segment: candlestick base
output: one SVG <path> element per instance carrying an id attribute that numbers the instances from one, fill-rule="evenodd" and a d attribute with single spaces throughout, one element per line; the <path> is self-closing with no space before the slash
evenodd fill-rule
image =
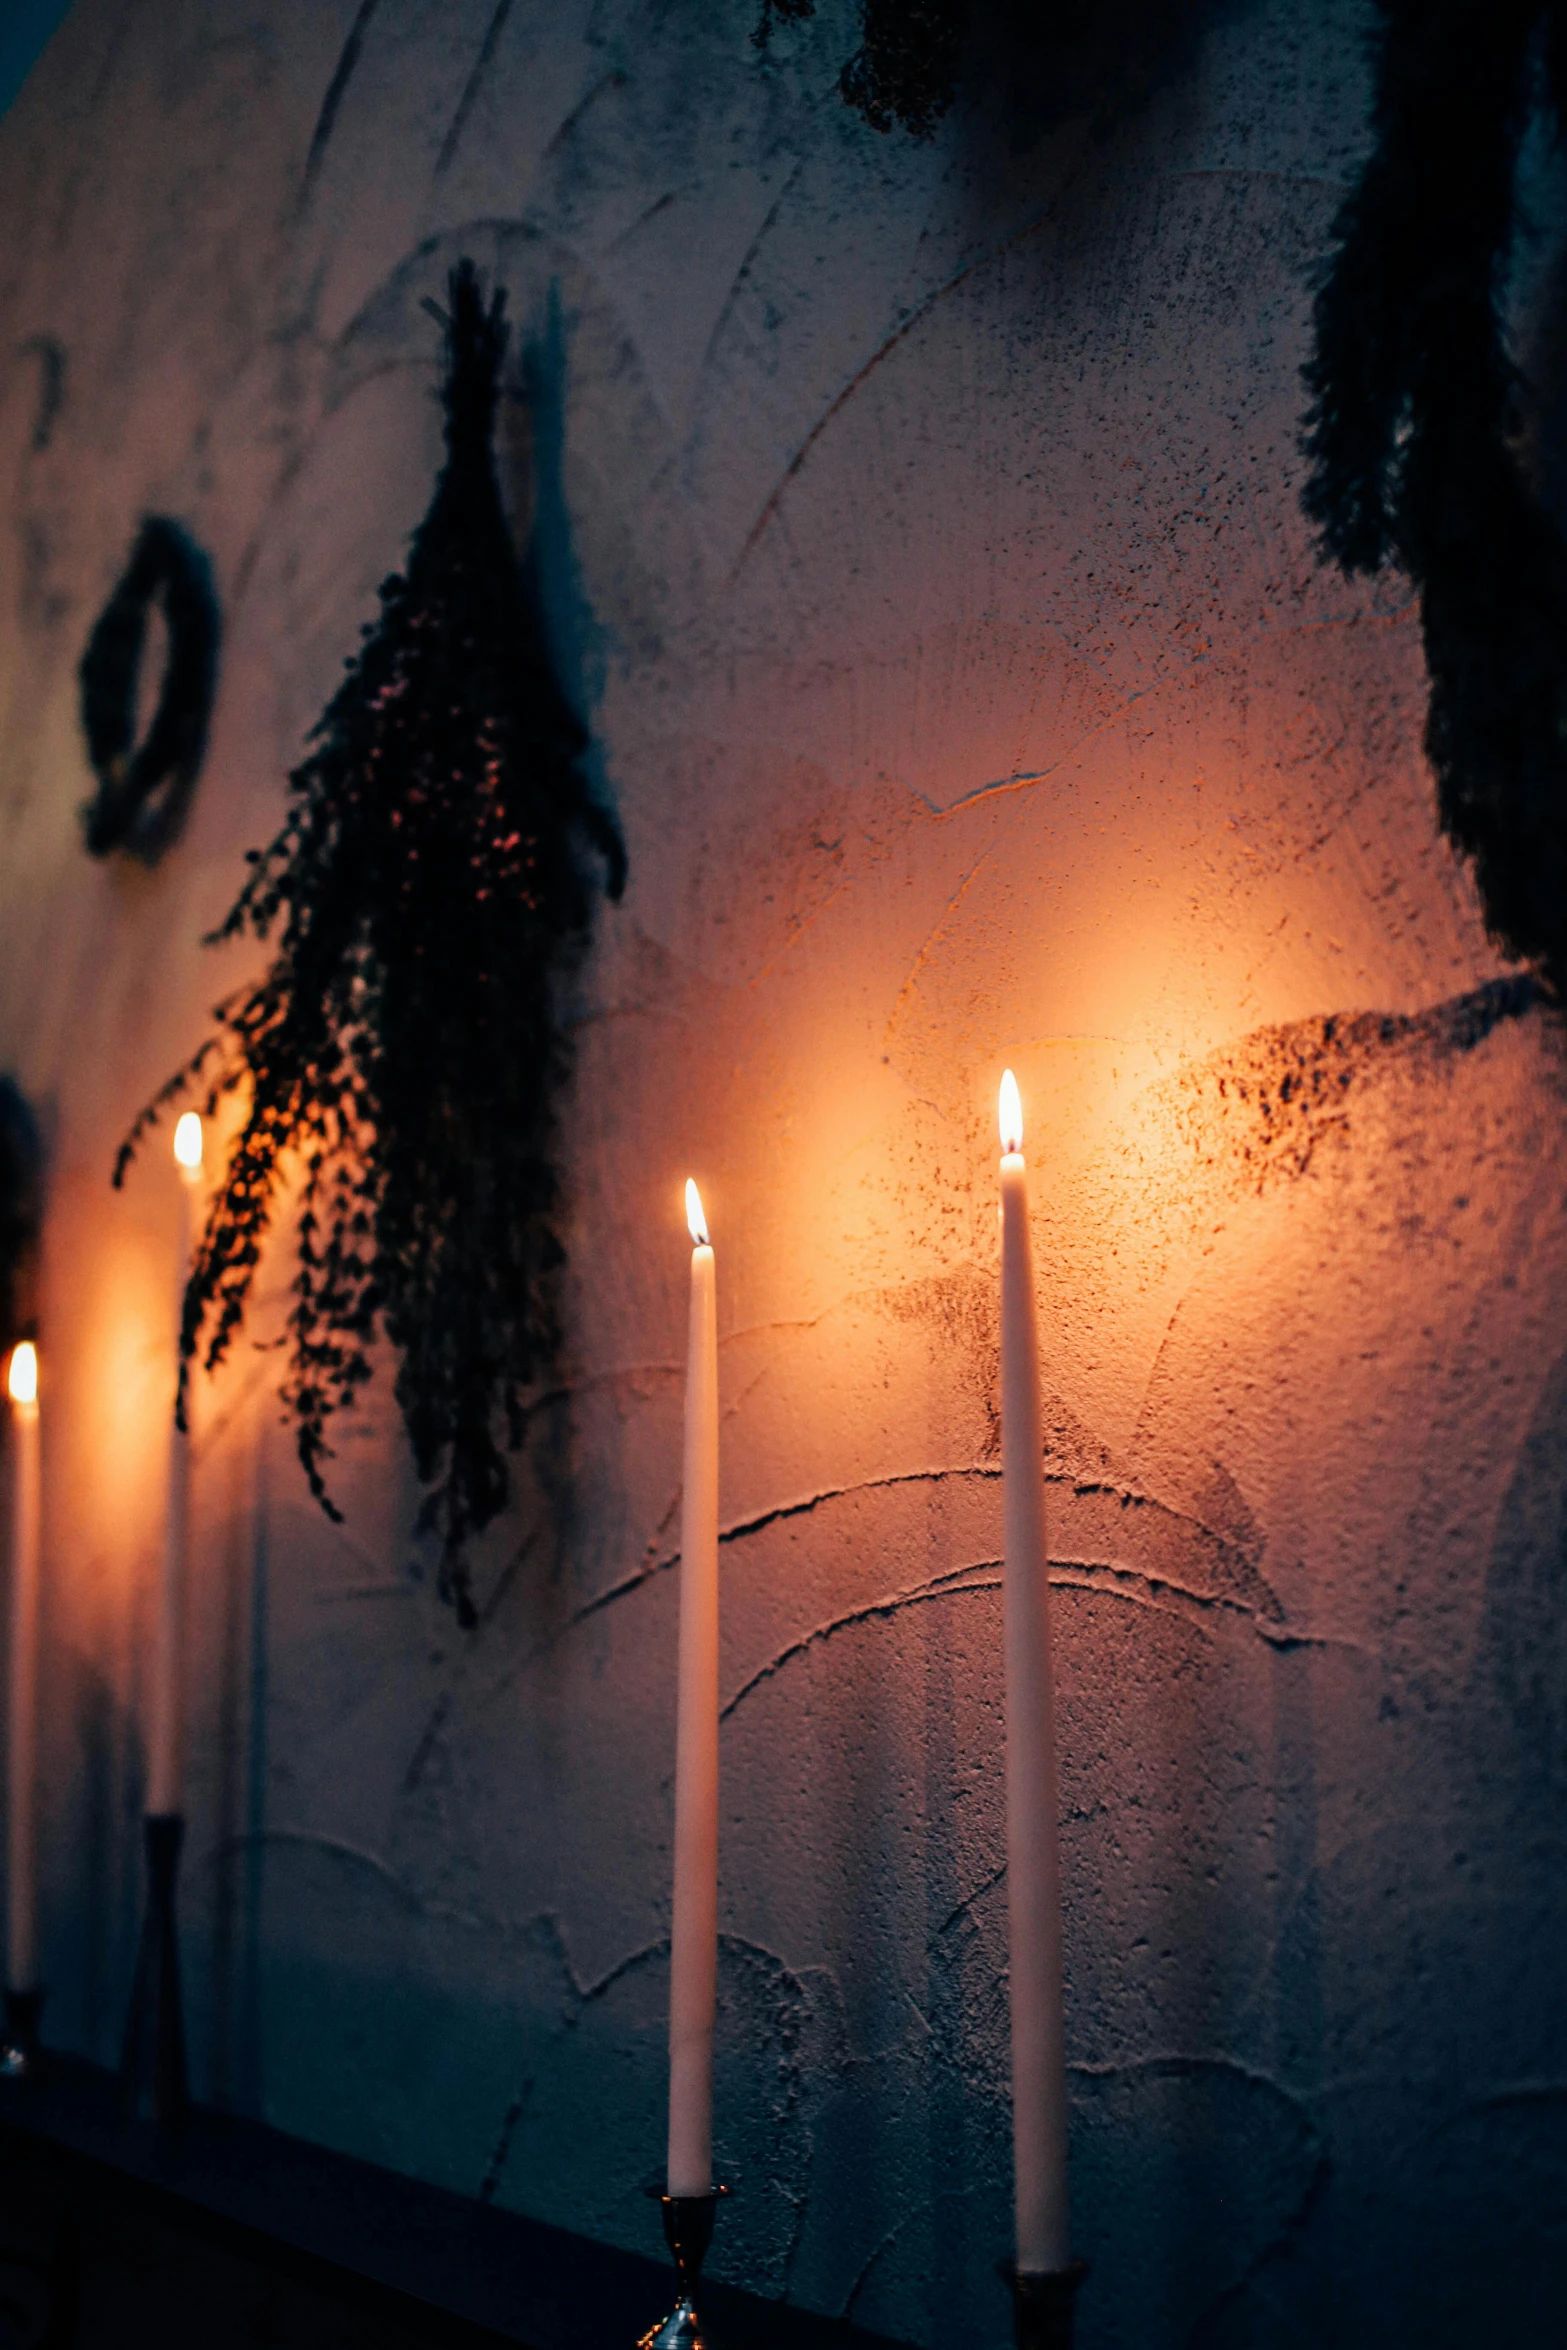
<path id="1" fill-rule="evenodd" d="M 29 2079 L 36 2074 L 39 2056 L 39 2026 L 44 1995 L 41 1989 L 18 1990 L 7 1987 L 4 1993 L 5 2033 L 0 2049 L 0 2078 L 15 2080 Z"/>
<path id="2" fill-rule="evenodd" d="M 719 2186 L 700 2196 L 671 2196 L 656 2189 L 651 2190 L 660 2202 L 665 2238 L 677 2270 L 679 2296 L 673 2312 L 638 2339 L 637 2350 L 709 2350 L 708 2338 L 702 2332 L 696 2301 L 702 2266 L 712 2237 L 718 2204 L 728 2191 Z"/>
<path id="3" fill-rule="evenodd" d="M 145 1815 L 146 1903 L 121 2065 L 121 2101 L 128 2116 L 169 2126 L 182 2121 L 188 2108 L 188 2095 L 179 1962 L 176 1893 L 184 1824 L 181 1813 Z"/>
<path id="4" fill-rule="evenodd" d="M 1001 2264 L 1000 2273 L 1012 2291 L 1014 2308 L 1014 2338 L 1018 2350 L 1072 2350 L 1075 2297 L 1087 2273 L 1087 2263 L 1079 2258 L 1063 2270 L 1047 2272 L 1020 2272 L 1011 2261 Z"/>

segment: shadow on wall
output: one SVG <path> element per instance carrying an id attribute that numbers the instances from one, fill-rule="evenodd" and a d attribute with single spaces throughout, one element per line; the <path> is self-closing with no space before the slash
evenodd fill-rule
<path id="1" fill-rule="evenodd" d="M 1069 121 L 1086 117 L 1099 137 L 1185 69 L 1197 44 L 1222 16 L 1234 12 L 1239 0 L 1115 0 L 1115 5 L 1091 5 L 1088 0 L 979 0 L 973 12 L 967 76 L 984 115 L 998 115 L 1015 151 L 1025 149 Z"/>
<path id="2" fill-rule="evenodd" d="M 596 803 L 619 825 L 601 734 L 593 721 L 603 699 L 609 640 L 591 605 L 576 549 L 565 475 L 569 364 L 568 336 L 559 282 L 551 279 L 545 299 L 543 326 L 524 347 L 522 369 L 523 397 L 509 402 L 503 413 L 503 463 L 513 516 L 526 515 L 529 527 L 519 538 L 526 586 L 537 605 L 560 691 L 589 740 L 581 765 Z"/>
<path id="3" fill-rule="evenodd" d="M 854 21 L 862 42 L 844 61 L 839 94 L 878 130 L 926 138 L 957 100 L 966 96 L 1007 125 L 1014 150 L 1024 149 L 1066 121 L 1087 116 L 1099 134 L 1182 67 L 1197 36 L 1234 0 L 1119 0 L 1119 5 L 1093 7 L 1083 0 L 940 0 L 919 9 L 907 9 L 900 0 L 862 0 Z M 817 15 L 815 0 L 760 0 L 754 43 L 765 52 L 789 22 Z"/>
<path id="4" fill-rule="evenodd" d="M 81 1856 L 81 1883 L 87 1888 L 80 1929 L 80 2029 L 85 2047 L 101 2062 L 116 2064 L 120 2056 L 127 1996 L 137 1945 L 141 1904 L 140 1838 L 141 1794 L 135 1726 L 119 1694 L 96 1667 L 80 1669 L 75 1697 L 76 1746 L 79 1760 L 74 1802 L 76 1843 Z"/>

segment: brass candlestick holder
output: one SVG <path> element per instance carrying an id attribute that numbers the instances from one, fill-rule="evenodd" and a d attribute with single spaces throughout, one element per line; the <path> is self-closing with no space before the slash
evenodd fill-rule
<path id="1" fill-rule="evenodd" d="M 1013 2294 L 1014 2334 L 1017 2350 L 1072 2350 L 1075 2298 L 1087 2271 L 1087 2263 L 1079 2258 L 1059 2272 L 1020 2272 L 1011 2261 L 1001 2264 L 1000 2272 Z"/>
<path id="2" fill-rule="evenodd" d="M 40 2018 L 44 1995 L 40 1988 L 21 1990 L 7 1987 L 4 1993 L 5 2024 L 4 2039 L 0 2046 L 0 2078 L 18 2080 L 32 2079 L 37 2069 Z"/>
<path id="3" fill-rule="evenodd" d="M 121 2067 L 121 2099 L 128 2117 L 172 2126 L 183 2120 L 189 2103 L 179 1961 L 176 1891 L 184 1824 L 182 1813 L 145 1814 L 146 1902 Z"/>
<path id="4" fill-rule="evenodd" d="M 672 2196 L 654 2189 L 660 2203 L 665 2238 L 676 2267 L 679 2296 L 674 2310 L 639 2339 L 636 2350 L 708 2350 L 696 2307 L 702 2265 L 711 2242 L 718 2204 L 728 2192 L 721 2185 L 700 2196 Z"/>

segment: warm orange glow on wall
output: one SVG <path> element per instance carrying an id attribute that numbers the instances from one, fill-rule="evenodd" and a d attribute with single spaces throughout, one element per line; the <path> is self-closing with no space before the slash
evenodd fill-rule
<path id="1" fill-rule="evenodd" d="M 685 1207 L 688 1226 L 693 1244 L 700 1246 L 709 1244 L 709 1236 L 700 1195 L 694 1180 L 688 1178 L 685 1189 Z"/>
<path id="2" fill-rule="evenodd" d="M 23 1406 L 36 1404 L 38 1389 L 38 1369 L 36 1348 L 31 1341 L 22 1341 L 12 1349 L 8 1373 L 8 1393 L 13 1403 Z"/>

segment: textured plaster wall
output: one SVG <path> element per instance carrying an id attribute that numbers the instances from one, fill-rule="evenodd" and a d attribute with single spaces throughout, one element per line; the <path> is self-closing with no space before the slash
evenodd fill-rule
<path id="1" fill-rule="evenodd" d="M 147 1651 L 161 1510 L 175 1196 L 160 1151 L 109 1192 L 116 1140 L 245 963 L 198 946 L 279 811 L 282 780 L 427 496 L 439 448 L 427 296 L 462 252 L 504 281 L 522 334 L 508 476 L 536 535 L 560 662 L 629 842 L 631 883 L 583 975 L 563 1142 L 570 1266 L 567 1350 L 509 1520 L 480 1547 L 481 1629 L 464 1639 L 437 1601 L 383 1379 L 340 1449 L 341 1533 L 310 1507 L 252 1347 L 202 1400 L 192 1652 L 188 1959 L 200 2090 L 292 2129 L 621 2242 L 650 2244 L 663 2089 L 686 1172 L 700 1177 L 720 1250 L 724 1556 L 721 2165 L 737 2190 L 716 2257 L 725 2274 L 923 2343 L 1001 2342 L 1008 2201 L 999 1651 L 994 1090 L 1008 1059 L 1023 1081 L 1035 1177 L 1060 1675 L 1075 2235 L 1092 2262 L 1083 2345 L 1263 2344 L 1551 2340 L 1567 2229 L 1566 1237 L 1560 1035 L 1498 963 L 1430 814 L 1417 625 L 1402 590 L 1355 591 L 1314 571 L 1294 491 L 1308 281 L 1364 133 L 1363 18 L 1346 0 L 1187 11 L 1141 90 L 1051 90 L 1021 126 L 986 96 L 922 145 L 874 134 L 836 100 L 848 6 L 752 51 L 756 0 L 78 0 L 0 132 L 0 1047 L 48 1129 L 45 1920 L 53 2034 L 112 2058 L 133 1948 Z M 227 632 L 214 738 L 184 839 L 156 870 L 86 860 L 75 662 L 144 511 L 178 515 L 212 556 Z M 289 1268 L 278 1255 L 254 1334 L 276 1331 Z M 1105 58 L 1136 46 L 1124 6 L 1103 11 Z"/>

